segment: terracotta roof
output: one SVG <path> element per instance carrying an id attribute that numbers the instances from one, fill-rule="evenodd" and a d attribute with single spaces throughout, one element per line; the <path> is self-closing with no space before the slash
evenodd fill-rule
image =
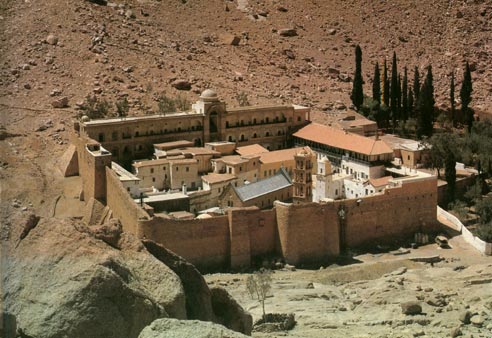
<path id="1" fill-rule="evenodd" d="M 235 165 L 243 163 L 247 163 L 251 160 L 248 158 L 243 158 L 242 156 L 238 155 L 231 155 L 229 156 L 225 156 L 214 160 L 219 161 L 220 161 L 226 164 L 231 165 Z"/>
<path id="2" fill-rule="evenodd" d="M 383 177 L 375 179 L 370 179 L 369 182 L 372 186 L 377 187 L 379 187 L 386 186 L 393 177 L 391 176 L 386 176 L 384 177 Z"/>
<path id="3" fill-rule="evenodd" d="M 210 173 L 206 175 L 204 175 L 202 176 L 202 180 L 206 181 L 207 183 L 212 184 L 222 182 L 224 182 L 235 179 L 236 177 L 235 175 L 229 174 L 222 174 L 214 173 Z"/>
<path id="4" fill-rule="evenodd" d="M 254 144 L 252 145 L 245 146 L 239 147 L 236 150 L 236 152 L 240 155 L 248 155 L 266 153 L 270 151 L 258 144 Z"/>
<path id="5" fill-rule="evenodd" d="M 331 127 L 315 123 L 311 123 L 294 134 L 293 136 L 306 140 L 330 146 L 336 148 L 347 150 L 366 155 L 392 154 L 393 152 L 391 148 L 386 143 L 381 140 L 377 140 L 350 133 Z"/>
<path id="6" fill-rule="evenodd" d="M 311 151 L 309 147 L 295 147 L 297 148 L 284 149 L 282 150 L 272 151 L 268 153 L 261 154 L 260 159 L 261 163 L 273 163 L 294 160 L 294 156 L 303 150 Z"/>

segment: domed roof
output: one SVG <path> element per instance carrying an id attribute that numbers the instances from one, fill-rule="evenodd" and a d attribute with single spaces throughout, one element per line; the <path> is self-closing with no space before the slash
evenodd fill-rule
<path id="1" fill-rule="evenodd" d="M 87 122 L 91 120 L 90 119 L 87 115 L 83 115 L 81 118 L 82 123 L 83 122 Z"/>
<path id="2" fill-rule="evenodd" d="M 203 91 L 200 96 L 202 98 L 212 99 L 216 99 L 217 98 L 217 94 L 215 90 L 211 89 L 207 89 Z"/>

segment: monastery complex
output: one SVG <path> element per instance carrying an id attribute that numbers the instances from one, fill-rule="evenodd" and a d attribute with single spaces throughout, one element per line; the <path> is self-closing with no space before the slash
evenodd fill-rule
<path id="1" fill-rule="evenodd" d="M 140 237 L 155 240 L 187 259 L 203 271 L 235 269 L 249 266 L 265 256 L 279 257 L 291 264 L 322 262 L 334 258 L 343 250 L 369 243 L 382 243 L 432 230 L 436 224 L 437 190 L 437 177 L 420 170 L 428 151 L 417 142 L 388 135 L 379 135 L 374 123 L 367 121 L 343 121 L 329 126 L 310 122 L 310 108 L 298 106 L 255 106 L 228 109 L 214 90 L 206 89 L 189 111 L 160 115 L 92 120 L 84 117 L 74 125 L 73 144 L 64 156 L 64 176 L 81 175 L 83 184 L 81 198 L 88 203 L 88 218 L 97 223 L 113 217 L 120 219 L 124 229 Z"/>

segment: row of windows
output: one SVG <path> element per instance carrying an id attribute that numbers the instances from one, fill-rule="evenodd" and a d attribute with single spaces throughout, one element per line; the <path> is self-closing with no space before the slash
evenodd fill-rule
<path id="1" fill-rule="evenodd" d="M 245 122 L 244 120 L 236 121 L 234 124 L 228 121 L 226 121 L 226 128 L 229 128 L 254 125 L 262 124 L 277 123 L 284 123 L 288 120 L 284 117 L 275 117 L 271 121 L 269 117 L 265 117 L 265 119 L 262 119 L 258 121 L 255 117 L 251 120 Z M 302 118 L 298 116 L 296 121 L 301 122 Z M 292 123 L 292 117 L 289 117 L 288 121 Z"/>
<path id="2" fill-rule="evenodd" d="M 151 174 L 154 173 L 154 168 L 151 168 L 150 171 Z M 189 167 L 185 167 L 185 171 L 188 172 L 189 172 Z M 177 172 L 178 170 L 179 172 L 179 168 L 178 166 L 175 167 Z M 166 169 L 166 167 L 163 167 L 164 172 Z"/>

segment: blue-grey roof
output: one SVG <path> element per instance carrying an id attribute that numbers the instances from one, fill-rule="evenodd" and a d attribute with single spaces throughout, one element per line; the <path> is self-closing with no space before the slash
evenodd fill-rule
<path id="1" fill-rule="evenodd" d="M 286 170 L 282 167 L 275 175 L 257 182 L 248 184 L 240 187 L 233 187 L 240 199 L 244 202 L 252 199 L 293 185 L 289 175 Z"/>

